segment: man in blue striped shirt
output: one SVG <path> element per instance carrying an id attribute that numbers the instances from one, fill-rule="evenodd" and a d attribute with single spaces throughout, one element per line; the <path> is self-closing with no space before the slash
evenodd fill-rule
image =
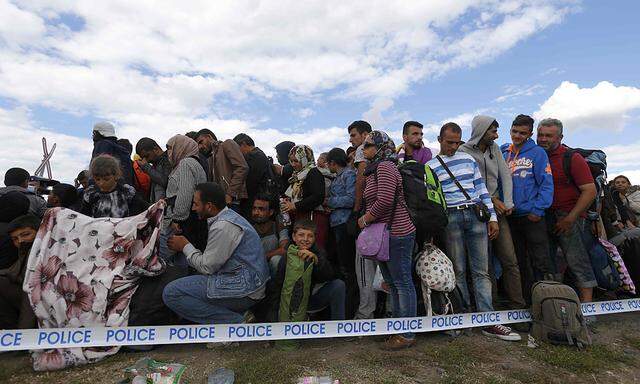
<path id="1" fill-rule="evenodd" d="M 449 223 L 447 227 L 447 251 L 454 264 L 457 285 L 461 292 L 467 309 L 471 308 L 470 295 L 466 278 L 467 263 L 470 267 L 477 310 L 481 312 L 493 311 L 492 301 L 491 282 L 488 272 L 488 241 L 497 237 L 499 230 L 496 213 L 479 168 L 474 158 L 463 152 L 458 152 L 458 147 L 462 144 L 461 139 L 462 131 L 458 125 L 450 122 L 443 125 L 438 138 L 440 145 L 440 154 L 427 163 L 434 171 L 441 183 L 448 209 Z M 522 338 L 508 327 L 501 325 L 492 325 L 481 330 L 484 335 L 510 341 L 518 341 Z M 488 207 L 490 214 L 489 225 L 480 221 L 476 214 L 476 206 L 482 202 Z"/>

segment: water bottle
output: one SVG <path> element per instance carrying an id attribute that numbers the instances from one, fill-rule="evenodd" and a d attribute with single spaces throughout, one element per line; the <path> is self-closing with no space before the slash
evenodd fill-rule
<path id="1" fill-rule="evenodd" d="M 290 225 L 291 225 L 291 220 L 290 216 L 288 212 L 284 212 L 283 207 L 286 200 L 285 198 L 281 197 L 280 200 L 281 216 L 283 224 L 286 227 Z"/>

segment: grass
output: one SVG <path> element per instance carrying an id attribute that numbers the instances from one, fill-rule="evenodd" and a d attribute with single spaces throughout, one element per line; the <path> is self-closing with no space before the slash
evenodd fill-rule
<path id="1" fill-rule="evenodd" d="M 611 369 L 612 364 L 632 364 L 634 359 L 626 355 L 618 349 L 611 349 L 604 345 L 594 345 L 584 350 L 580 350 L 574 347 L 544 345 L 536 349 L 527 349 L 527 355 L 533 359 L 575 374 L 592 373 L 596 373 L 603 370 Z"/>

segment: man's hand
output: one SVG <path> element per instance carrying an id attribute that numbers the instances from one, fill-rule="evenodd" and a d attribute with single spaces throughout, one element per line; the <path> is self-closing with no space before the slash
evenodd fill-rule
<path id="1" fill-rule="evenodd" d="M 183 236 L 179 235 L 175 235 L 173 236 L 172 236 L 168 239 L 167 244 L 168 248 L 176 252 L 182 252 L 184 248 L 190 242 Z"/>
<path id="2" fill-rule="evenodd" d="M 148 162 L 145 158 L 141 158 L 140 160 L 136 160 L 136 161 L 138 164 L 141 169 L 144 165 L 148 164 Z"/>
<path id="3" fill-rule="evenodd" d="M 555 226 L 555 233 L 559 235 L 563 235 L 568 233 L 570 231 L 576 220 L 576 218 L 575 217 L 571 215 L 567 215 L 567 216 L 560 218 L 557 222 Z"/>
<path id="4" fill-rule="evenodd" d="M 314 265 L 318 263 L 318 257 L 312 252 L 308 250 L 299 250 L 298 253 L 298 257 L 304 261 L 313 261 Z"/>
<path id="5" fill-rule="evenodd" d="M 527 215 L 527 219 L 532 222 L 535 223 L 541 221 L 542 217 L 541 217 L 531 213 Z"/>
<path id="6" fill-rule="evenodd" d="M 508 209 L 507 208 L 505 204 L 499 199 L 496 197 L 492 197 L 492 202 L 496 211 L 498 215 L 503 216 L 508 215 L 510 214 L 512 210 Z"/>
<path id="7" fill-rule="evenodd" d="M 489 238 L 490 240 L 494 240 L 498 237 L 499 231 L 499 226 L 497 222 L 491 221 L 490 223 L 489 221 L 488 228 Z"/>
<path id="8" fill-rule="evenodd" d="M 227 194 L 226 193 L 225 198 L 226 204 L 229 205 L 233 202 L 233 197 Z"/>

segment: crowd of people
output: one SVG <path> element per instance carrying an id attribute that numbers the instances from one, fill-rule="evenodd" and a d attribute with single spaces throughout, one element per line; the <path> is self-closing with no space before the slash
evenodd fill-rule
<path id="1" fill-rule="evenodd" d="M 636 238 L 640 221 L 640 188 L 621 175 L 604 185 L 581 153 L 564 145 L 563 124 L 558 119 L 544 119 L 535 125 L 532 117 L 518 114 L 510 126 L 510 142 L 498 146 L 498 121 L 491 116 L 475 116 L 470 137 L 463 140 L 461 127 L 449 121 L 440 128 L 438 152 L 423 145 L 423 125 L 414 121 L 405 122 L 399 147 L 386 133 L 359 119 L 348 126 L 349 144 L 315 156 L 311 146 L 287 141 L 275 144 L 276 163 L 259 148 L 251 137 L 244 133 L 222 141 L 209 129 L 175 135 L 163 144 L 145 136 L 133 146 L 127 139 L 117 137 L 113 124 L 104 121 L 93 126 L 94 147 L 89 169 L 80 171 L 74 185 L 59 183 L 44 191 L 24 168 L 7 169 L 0 195 L 0 329 L 32 328 L 43 325 L 42 313 L 34 312 L 33 290 L 61 290 L 62 283 L 45 284 L 46 266 L 36 272 L 43 285 L 25 279 L 37 232 L 50 230 L 41 221 L 47 215 L 73 211 L 93 219 L 138 217 L 156 204 L 166 205 L 155 248 L 161 270 L 141 276 L 128 300 L 129 325 L 241 323 L 255 321 L 301 321 L 309 318 L 368 319 L 378 316 L 414 317 L 425 313 L 415 264 L 426 243 L 439 247 L 453 263 L 461 311 L 485 312 L 500 309 L 521 309 L 530 306 L 533 283 L 543 280 L 563 281 L 576 289 L 582 302 L 594 301 L 594 295 L 633 295 L 630 290 L 600 286 L 590 258 L 591 247 L 601 239 Z M 446 223 L 425 228 L 409 201 L 402 171 L 409 163 L 424 167 L 441 200 Z M 384 223 L 388 241 L 388 260 L 380 261 L 362 254 L 357 238 L 379 223 Z M 483 335 L 509 341 L 521 340 L 521 335 L 503 324 L 481 328 Z M 414 333 L 389 336 L 382 348 L 393 350 L 414 346 Z M 637 255 L 632 247 L 622 255 L 633 280 L 640 276 Z M 130 252 L 126 264 L 135 259 L 130 246 L 116 245 L 110 255 Z M 77 252 L 92 260 L 99 259 L 77 241 Z M 56 272 L 65 265 L 52 257 Z M 377 274 L 381 274 L 384 284 L 373 284 Z M 102 268 L 114 268 L 116 262 L 111 259 Z M 82 318 L 72 310 L 66 316 Z M 88 233 L 100 240 L 102 233 Z M 80 301 L 77 311 L 87 310 Z"/>

